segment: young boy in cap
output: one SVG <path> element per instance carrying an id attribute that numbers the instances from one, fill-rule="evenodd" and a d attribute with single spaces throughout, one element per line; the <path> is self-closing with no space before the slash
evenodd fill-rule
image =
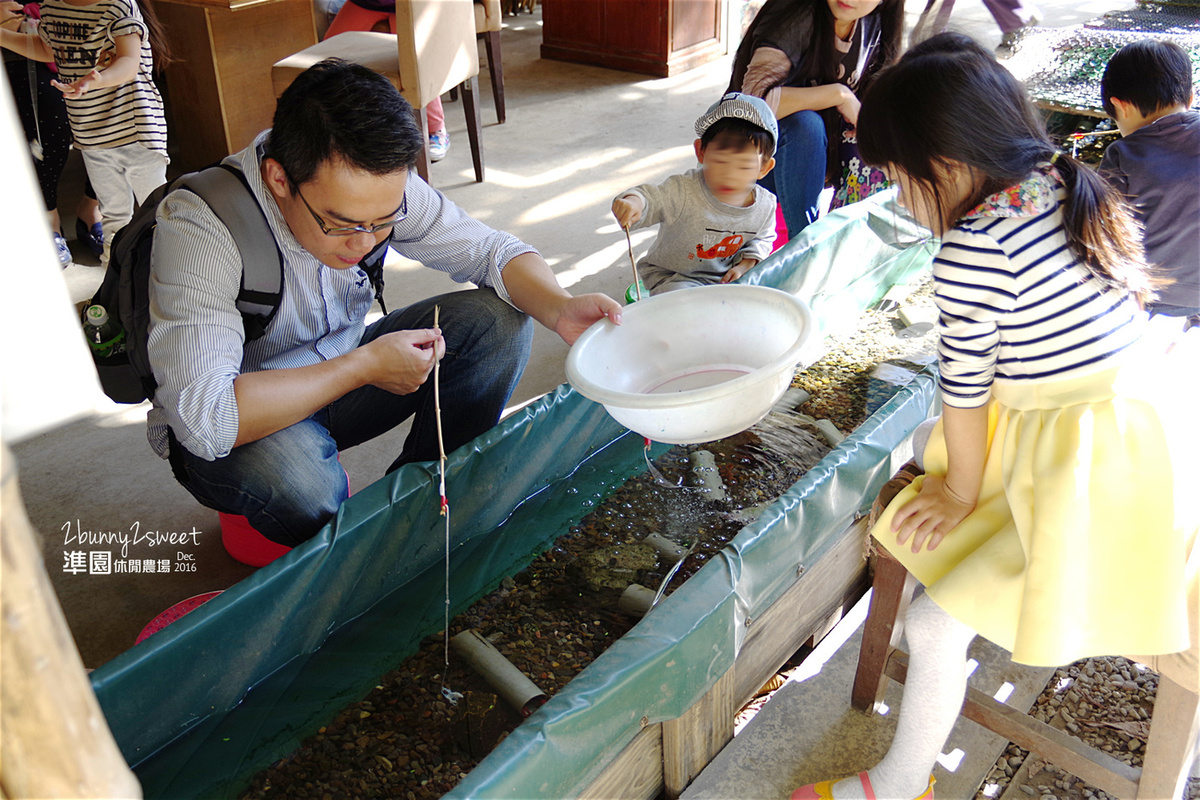
<path id="1" fill-rule="evenodd" d="M 1147 39 L 1127 44 L 1111 57 L 1101 81 L 1101 98 L 1105 110 L 1116 122 L 1122 138 L 1109 146 L 1100 166 L 1101 173 L 1128 198 L 1144 228 L 1144 243 L 1147 260 L 1173 281 L 1159 290 L 1157 301 L 1146 305 L 1151 314 L 1188 318 L 1184 327 L 1200 324 L 1200 191 L 1200 112 L 1191 108 L 1194 99 L 1191 62 L 1186 51 L 1172 42 Z"/>
<path id="2" fill-rule="evenodd" d="M 779 129 L 773 113 L 761 98 L 734 92 L 725 95 L 697 120 L 694 146 L 700 166 L 656 185 L 644 184 L 625 191 L 612 202 L 612 213 L 624 229 L 661 225 L 655 241 L 637 267 L 640 279 L 653 295 L 686 287 L 735 281 L 770 253 L 775 239 L 776 196 L 756 183 L 773 169 Z"/>

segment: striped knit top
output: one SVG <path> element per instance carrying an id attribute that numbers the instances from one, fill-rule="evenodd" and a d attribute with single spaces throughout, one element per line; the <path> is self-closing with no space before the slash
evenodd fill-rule
<path id="1" fill-rule="evenodd" d="M 136 0 L 100 0 L 89 5 L 70 5 L 62 0 L 46 0 L 41 7 L 40 36 L 52 50 L 60 81 L 68 83 L 85 75 L 95 68 L 103 69 L 114 52 L 116 37 L 135 34 L 140 37 L 140 61 L 136 77 L 124 85 L 90 90 L 81 98 L 66 97 L 66 104 L 75 146 L 79 149 L 104 149 L 139 143 L 166 156 L 167 134 L 162 97 L 152 78 L 153 62 L 148 32 Z"/>
<path id="2" fill-rule="evenodd" d="M 942 246 L 934 261 L 935 302 L 940 310 L 939 367 L 943 403 L 954 407 L 973 408 L 988 402 L 993 381 L 1042 381 L 1081 376 L 1111 366 L 1109 359 L 1128 348 L 1137 338 L 1142 316 L 1133 297 L 1123 290 L 1108 288 L 1072 255 L 1067 244 L 1061 207 L 1066 192 L 1058 171 L 1046 165 L 1019 184 L 986 199 L 943 237 Z"/>

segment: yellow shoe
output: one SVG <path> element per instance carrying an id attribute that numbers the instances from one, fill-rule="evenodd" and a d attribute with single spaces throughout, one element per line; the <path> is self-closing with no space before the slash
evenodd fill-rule
<path id="1" fill-rule="evenodd" d="M 791 794 L 791 800 L 833 800 L 832 785 L 838 781 L 827 780 L 801 787 Z M 867 772 L 863 770 L 858 776 L 867 800 L 878 800 L 871 784 Z M 928 787 L 921 795 L 913 800 L 934 800 L 933 786 L 936 779 L 931 775 Z"/>

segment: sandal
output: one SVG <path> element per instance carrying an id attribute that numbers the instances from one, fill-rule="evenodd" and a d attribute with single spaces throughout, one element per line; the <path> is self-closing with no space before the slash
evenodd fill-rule
<path id="1" fill-rule="evenodd" d="M 791 795 L 791 800 L 833 800 L 832 785 L 838 781 L 827 780 L 812 784 L 806 785 L 799 788 Z M 877 800 L 877 796 L 870 782 L 867 771 L 858 773 L 858 777 L 867 800 Z M 914 800 L 933 800 L 934 796 L 933 789 L 935 778 L 931 775 L 927 789 Z"/>

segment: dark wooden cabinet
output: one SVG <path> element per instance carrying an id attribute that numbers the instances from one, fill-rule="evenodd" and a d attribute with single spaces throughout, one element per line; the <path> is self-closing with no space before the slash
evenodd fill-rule
<path id="1" fill-rule="evenodd" d="M 152 0 L 176 60 L 166 67 L 168 134 L 174 165 L 186 171 L 199 169 L 249 145 L 253 138 L 271 125 L 275 104 L 270 68 L 277 61 L 317 42 L 311 0 Z"/>
<path id="2" fill-rule="evenodd" d="M 543 30 L 542 58 L 582 63 L 664 77 L 685 71 L 724 55 L 727 48 L 725 40 L 725 0 L 542 0 Z"/>

